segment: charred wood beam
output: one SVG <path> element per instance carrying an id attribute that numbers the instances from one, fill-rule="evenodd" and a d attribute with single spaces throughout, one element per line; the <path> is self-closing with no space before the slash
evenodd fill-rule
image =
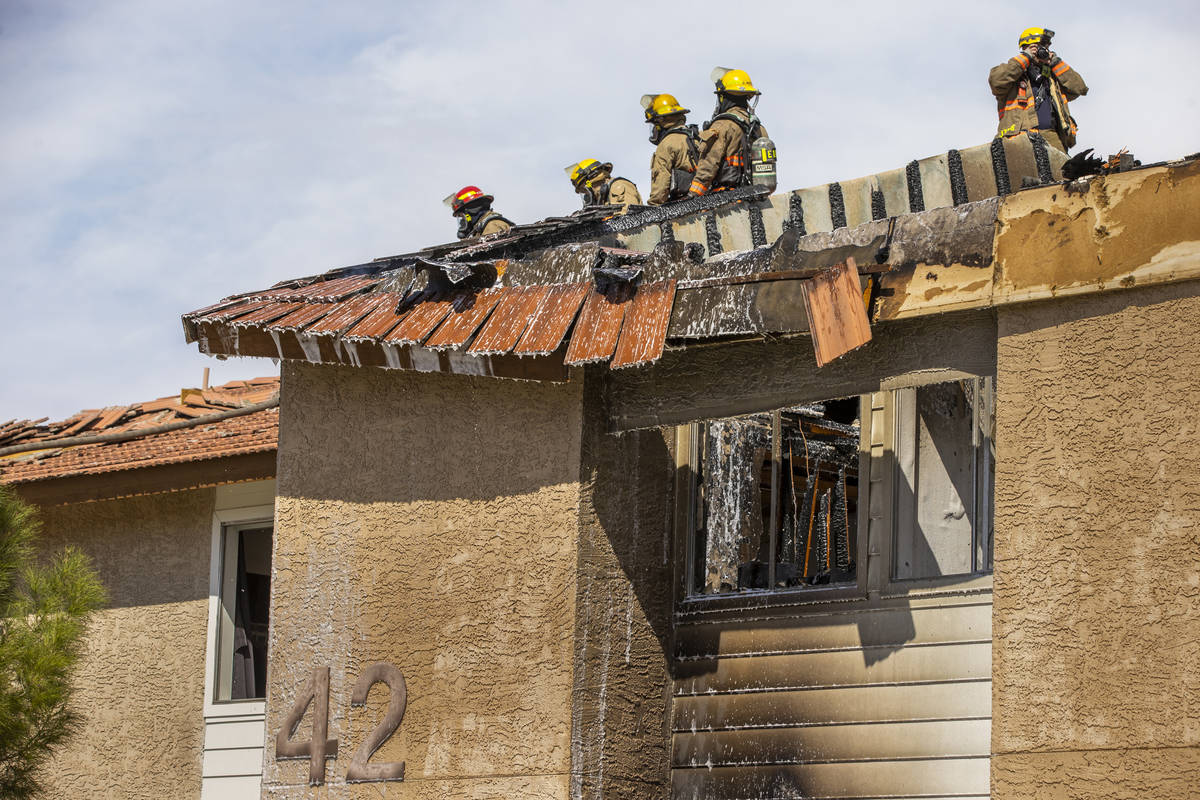
<path id="1" fill-rule="evenodd" d="M 971 311 L 882 324 L 874 340 L 818 370 L 809 337 L 797 335 L 779 339 L 730 342 L 668 350 L 658 362 L 637 370 L 609 372 L 604 376 L 610 408 L 610 430 L 616 432 L 761 412 L 799 404 L 878 391 L 881 386 L 916 373 L 933 380 L 995 373 L 996 321 L 991 311 Z"/>

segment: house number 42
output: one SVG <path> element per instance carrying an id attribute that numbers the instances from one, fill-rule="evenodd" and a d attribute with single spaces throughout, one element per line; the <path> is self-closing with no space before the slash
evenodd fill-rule
<path id="1" fill-rule="evenodd" d="M 309 785 L 322 785 L 325 781 L 326 759 L 336 759 L 338 751 L 338 739 L 326 739 L 328 732 L 329 667 L 315 667 L 275 738 L 276 759 L 306 759 L 310 760 Z M 403 781 L 405 762 L 369 763 L 370 757 L 391 737 L 404 717 L 407 701 L 406 683 L 402 673 L 393 665 L 381 662 L 369 666 L 358 679 L 352 691 L 350 704 L 354 707 L 364 706 L 370 689 L 377 683 L 385 683 L 390 691 L 389 706 L 383 718 L 356 750 L 346 772 L 346 782 Z M 291 739 L 311 705 L 313 709 L 312 735 L 308 741 Z"/>

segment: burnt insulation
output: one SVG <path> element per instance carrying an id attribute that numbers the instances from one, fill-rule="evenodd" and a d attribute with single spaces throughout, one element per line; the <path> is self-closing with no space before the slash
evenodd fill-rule
<path id="1" fill-rule="evenodd" d="M 1029 131 L 1028 135 L 1032 145 L 1038 176 L 1039 182 L 1043 184 L 1054 182 L 1045 139 L 1038 131 Z"/>
<path id="2" fill-rule="evenodd" d="M 827 488 L 820 496 L 817 513 L 813 528 L 814 548 L 814 575 L 820 575 L 829 571 L 829 562 L 831 558 L 830 545 L 830 493 Z"/>
<path id="3" fill-rule="evenodd" d="M 723 248 L 715 211 L 706 215 L 705 220 L 705 225 L 708 253 L 710 257 L 719 254 L 723 252 Z"/>
<path id="4" fill-rule="evenodd" d="M 925 211 L 922 180 L 918 161 L 914 160 L 906 166 L 906 178 L 909 201 L 909 208 L 910 214 Z"/>
<path id="5" fill-rule="evenodd" d="M 670 221 L 663 221 L 659 223 L 660 235 L 660 241 L 664 243 L 671 243 L 675 242 L 674 230 L 673 225 Z"/>
<path id="6" fill-rule="evenodd" d="M 990 147 L 992 166 L 998 195 L 1003 196 L 1011 193 L 1011 188 L 1002 138 L 994 138 Z"/>
<path id="7" fill-rule="evenodd" d="M 807 235 L 802 199 L 798 192 L 793 192 L 789 198 L 789 206 L 788 227 L 799 236 L 803 236 Z"/>
<path id="8" fill-rule="evenodd" d="M 838 479 L 833 490 L 831 517 L 831 526 L 834 550 L 833 557 L 834 565 L 839 569 L 844 570 L 848 568 L 849 562 L 849 541 L 850 537 L 846 491 L 846 472 L 843 467 L 838 474 Z"/>
<path id="9" fill-rule="evenodd" d="M 871 193 L 871 206 L 872 220 L 879 220 L 886 217 L 886 210 L 885 199 L 883 193 L 880 189 L 873 189 Z"/>
<path id="10" fill-rule="evenodd" d="M 832 229 L 843 228 L 847 226 L 846 212 L 842 188 L 839 182 L 833 182 L 829 184 L 828 192 L 830 206 Z"/>
<path id="11" fill-rule="evenodd" d="M 957 206 L 968 202 L 968 196 L 965 175 L 960 152 L 954 148 L 948 151 L 947 157 L 953 204 Z"/>
<path id="12" fill-rule="evenodd" d="M 796 562 L 802 576 L 806 577 L 810 574 L 814 560 L 814 542 L 816 531 L 817 479 L 821 464 L 817 462 L 814 469 L 809 472 L 805 490 L 799 513 Z"/>
<path id="13" fill-rule="evenodd" d="M 762 210 L 758 205 L 751 205 L 749 208 L 749 220 L 753 247 L 757 248 L 767 245 L 767 240 Z"/>

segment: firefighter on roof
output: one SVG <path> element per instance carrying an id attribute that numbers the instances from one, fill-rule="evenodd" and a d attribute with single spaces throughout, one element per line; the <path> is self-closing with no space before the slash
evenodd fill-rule
<path id="1" fill-rule="evenodd" d="M 689 189 L 690 195 L 704 195 L 711 191 L 748 185 L 754 182 L 751 160 L 757 157 L 754 145 L 761 139 L 766 139 L 767 133 L 753 110 L 761 93 L 754 87 L 749 75 L 744 70 L 716 67 L 710 75 L 716 86 L 717 105 L 713 116 L 701 134 L 700 155 L 694 178 Z M 772 182 L 774 175 L 774 145 L 770 144 L 769 155 Z"/>
<path id="2" fill-rule="evenodd" d="M 627 179 L 619 177 L 612 178 L 613 164 L 588 158 L 563 168 L 577 193 L 583 196 L 583 208 L 600 205 L 642 205 L 642 199 L 636 185 Z"/>
<path id="3" fill-rule="evenodd" d="M 453 215 L 459 218 L 458 238 L 463 239 L 505 232 L 511 228 L 513 223 L 491 208 L 493 196 L 483 193 L 477 186 L 467 186 L 445 198 L 444 203 L 451 208 Z"/>
<path id="4" fill-rule="evenodd" d="M 687 197 L 699 156 L 699 132 L 696 125 L 686 125 L 686 115 L 690 110 L 682 107 L 673 95 L 663 93 L 642 95 L 641 102 L 647 123 L 652 124 L 651 142 L 657 145 L 651 159 L 651 190 L 649 198 L 649 205 L 658 205 L 679 200 Z"/>
<path id="5" fill-rule="evenodd" d="M 1068 101 L 1087 94 L 1088 88 L 1081 76 L 1048 47 L 1055 32 L 1045 28 L 1031 27 L 1021 32 L 1018 43 L 1019 53 L 1004 63 L 992 68 L 989 75 L 989 85 L 997 101 L 999 117 L 998 137 L 1011 137 L 1030 130 L 1037 130 L 1051 146 L 1065 152 L 1076 143 L 1077 124 L 1068 111 Z"/>

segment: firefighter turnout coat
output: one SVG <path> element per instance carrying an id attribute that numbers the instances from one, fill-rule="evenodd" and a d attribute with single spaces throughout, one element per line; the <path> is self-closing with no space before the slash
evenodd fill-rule
<path id="1" fill-rule="evenodd" d="M 700 156 L 690 190 L 694 194 L 705 194 L 715 188 L 732 188 L 740 183 L 714 182 L 723 166 L 739 175 L 744 175 L 749 166 L 745 161 L 744 144 L 748 145 L 742 125 L 725 115 L 734 115 L 748 125 L 751 120 L 751 113 L 742 107 L 735 107 L 715 119 L 706 130 L 701 133 Z M 767 132 L 760 122 L 758 136 L 767 137 Z"/>
<path id="2" fill-rule="evenodd" d="M 1028 72 L 1031 62 L 1029 55 L 1021 53 L 990 70 L 989 85 L 997 101 L 999 120 L 997 136 L 1010 137 L 1029 130 L 1038 129 L 1038 116 L 1033 89 Z M 1068 101 L 1087 94 L 1088 88 L 1081 76 L 1056 55 L 1048 66 L 1048 94 L 1057 116 L 1057 132 L 1066 148 L 1075 146 L 1077 126 L 1068 109 Z"/>
<path id="3" fill-rule="evenodd" d="M 513 223 L 494 210 L 490 210 L 473 220 L 462 238 L 468 238 L 506 232 L 512 227 Z"/>
<path id="4" fill-rule="evenodd" d="M 639 191 L 633 182 L 621 177 L 614 177 L 603 187 L 606 191 L 603 204 L 626 205 L 642 205 L 642 199 Z"/>
<path id="5" fill-rule="evenodd" d="M 693 150 L 696 146 L 691 142 L 691 132 L 695 129 L 680 125 L 663 133 L 652 156 L 650 169 L 651 173 L 651 189 L 649 199 L 649 205 L 659 205 L 686 197 L 692 177 L 696 170 L 697 161 Z M 677 177 L 672 183 L 672 176 L 687 173 L 686 181 Z"/>

